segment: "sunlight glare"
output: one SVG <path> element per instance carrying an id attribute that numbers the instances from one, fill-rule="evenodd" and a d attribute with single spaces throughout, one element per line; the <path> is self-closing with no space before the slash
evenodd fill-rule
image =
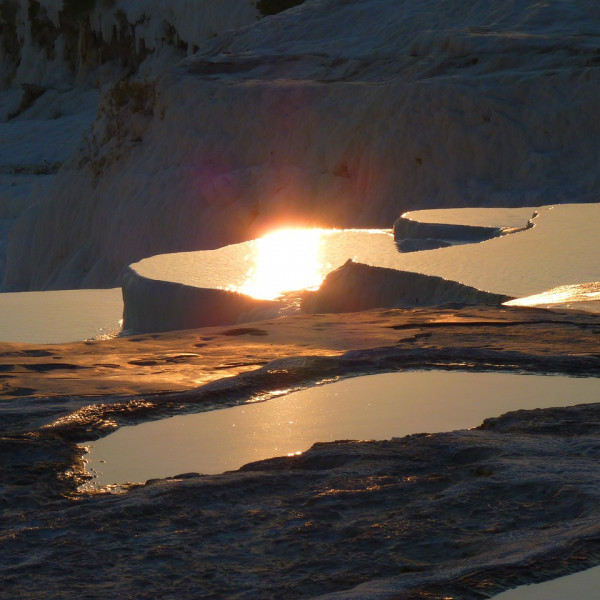
<path id="1" fill-rule="evenodd" d="M 544 304 L 548 305 L 584 302 L 600 301 L 600 282 L 588 282 L 586 283 L 565 285 L 556 287 L 542 293 L 512 300 L 504 303 L 509 306 L 534 306 Z"/>
<path id="2" fill-rule="evenodd" d="M 256 254 L 255 263 L 249 272 L 247 278 L 238 291 L 256 298 L 272 300 L 289 291 L 304 289 L 316 289 L 321 283 L 326 273 L 327 266 L 322 264 L 319 258 L 323 230 L 317 229 L 286 229 L 274 232 L 256 240 Z"/>

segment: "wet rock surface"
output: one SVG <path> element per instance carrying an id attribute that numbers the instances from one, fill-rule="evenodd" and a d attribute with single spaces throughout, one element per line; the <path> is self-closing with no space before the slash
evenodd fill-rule
<path id="1" fill-rule="evenodd" d="M 74 442 L 101 436 L 122 424 L 264 398 L 284 388 L 294 389 L 337 377 L 410 368 L 494 369 L 599 376 L 598 319 L 592 315 L 521 309 L 446 309 L 371 311 L 359 314 L 303 316 L 255 324 L 261 335 L 220 328 L 42 348 L 3 343 L 0 364 L 48 364 L 55 356 L 67 365 L 112 364 L 113 369 L 75 369 L 63 388 L 83 389 L 86 381 L 94 395 L 57 395 L 53 378 L 64 371 L 14 367 L 19 386 L 37 390 L 26 395 L 6 394 L 1 404 L 0 465 L 0 568 L 3 584 L 0 597 L 83 597 L 284 598 L 329 597 L 482 598 L 506 587 L 579 569 L 598 562 L 600 407 L 596 405 L 518 412 L 487 420 L 474 430 L 369 442 L 342 441 L 316 445 L 303 455 L 262 461 L 222 475 L 185 474 L 132 487 L 119 494 L 76 492 L 84 477 L 81 452 Z M 147 369 L 148 379 L 135 394 L 116 378 L 97 375 L 120 370 Z M 213 373 L 212 382 L 193 388 L 190 370 Z M 175 392 L 149 393 L 141 388 L 168 386 L 170 376 Z M 250 349 L 268 364 L 240 360 Z M 230 366 L 222 370 L 225 355 Z"/>

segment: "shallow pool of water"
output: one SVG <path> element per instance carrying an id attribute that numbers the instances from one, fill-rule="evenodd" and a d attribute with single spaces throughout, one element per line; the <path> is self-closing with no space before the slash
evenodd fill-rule
<path id="1" fill-rule="evenodd" d="M 327 273 L 343 264 L 349 259 L 375 266 L 417 272 L 453 280 L 485 291 L 517 297 L 523 297 L 541 293 L 556 287 L 600 281 L 600 245 L 597 232 L 600 221 L 600 203 L 539 207 L 534 227 L 526 231 L 494 238 L 481 243 L 465 244 L 417 252 L 403 253 L 397 251 L 392 232 L 384 230 L 304 230 L 306 239 L 302 242 L 302 232 L 285 233 L 209 251 L 175 253 L 149 257 L 131 266 L 138 274 L 149 279 L 165 280 L 203 288 L 234 289 L 256 297 L 272 299 L 282 292 L 275 284 L 284 281 L 286 290 L 317 286 Z M 534 208 L 514 209 L 449 209 L 406 213 L 416 220 L 475 225 L 513 226 L 517 223 L 524 227 Z M 577 297 L 562 299 L 563 307 L 569 301 L 577 308 L 598 310 L 599 293 L 582 306 Z"/>
<path id="2" fill-rule="evenodd" d="M 600 567 L 595 567 L 583 571 L 538 584 L 520 586 L 492 597 L 492 600 L 564 600 L 568 598 L 577 598 L 577 600 L 597 600 L 600 594 Z"/>
<path id="3" fill-rule="evenodd" d="M 416 371 L 358 377 L 312 388 L 267 401 L 214 411 L 176 417 L 134 426 L 124 427 L 103 439 L 84 445 L 90 448 L 88 470 L 93 476 L 92 487 L 131 482 L 138 482 L 189 472 L 213 474 L 235 469 L 250 462 L 275 456 L 289 455 L 305 452 L 313 443 L 347 439 L 385 439 L 423 432 L 429 433 L 476 427 L 487 417 L 497 416 L 508 411 L 595 402 L 600 396 L 600 378 L 572 378 L 561 376 L 540 376 L 499 373 L 477 373 L 430 371 Z"/>
<path id="4" fill-rule="evenodd" d="M 120 287 L 110 289 L 86 289 L 32 292 L 0 293 L 0 342 L 9 342 L 49 344 L 63 343 L 91 339 L 100 339 L 117 335 L 121 329 L 123 309 L 122 293 Z"/>
<path id="5" fill-rule="evenodd" d="M 315 244 L 311 253 L 301 247 L 295 254 L 283 256 L 281 249 L 295 250 L 285 236 L 281 247 L 255 240 L 210 251 L 168 254 L 146 259 L 134 265 L 144 276 L 173 281 L 199 287 L 234 289 L 264 297 L 272 297 L 280 291 L 270 287 L 273 282 L 287 281 L 288 274 L 303 274 L 301 284 L 289 283 L 284 287 L 316 287 L 328 272 L 340 266 L 349 258 L 369 264 L 442 276 L 488 291 L 522 297 L 537 294 L 534 298 L 523 299 L 520 304 L 574 308 L 600 312 L 600 245 L 597 233 L 600 220 L 600 204 L 539 207 L 540 214 L 533 229 L 525 232 L 493 239 L 486 242 L 404 254 L 397 252 L 391 230 L 363 230 L 323 231 L 320 236 L 310 236 Z M 123 308 L 120 289 L 106 290 L 72 290 L 0 294 L 0 341 L 35 343 L 60 343 L 102 337 L 119 331 Z M 509 227 L 523 225 L 534 209 L 463 209 L 420 210 L 408 213 L 411 218 L 421 221 Z M 557 300 L 555 292 L 539 295 L 558 286 L 570 292 Z M 276 260 L 261 261 L 261 256 Z M 308 262 L 315 267 L 307 270 Z"/>

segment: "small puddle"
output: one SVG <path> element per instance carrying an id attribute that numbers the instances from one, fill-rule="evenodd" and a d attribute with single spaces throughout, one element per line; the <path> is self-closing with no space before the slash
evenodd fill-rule
<path id="1" fill-rule="evenodd" d="M 562 600 L 566 598 L 577 598 L 577 600 L 598 600 L 600 585 L 600 567 L 594 567 L 583 571 L 538 584 L 520 586 L 492 597 L 492 600 Z"/>
<path id="2" fill-rule="evenodd" d="M 485 419 L 514 410 L 552 407 L 595 402 L 600 396 L 600 378 L 578 378 L 498 373 L 476 373 L 433 371 L 417 371 L 362 376 L 308 389 L 267 401 L 214 411 L 179 416 L 120 429 L 103 439 L 81 445 L 88 448 L 88 472 L 95 477 L 82 489 L 97 489 L 108 485 L 138 482 L 189 472 L 214 474 L 236 469 L 247 463 L 267 458 L 302 453 L 315 443 L 346 439 L 386 439 L 424 432 L 431 433 L 476 427 Z"/>

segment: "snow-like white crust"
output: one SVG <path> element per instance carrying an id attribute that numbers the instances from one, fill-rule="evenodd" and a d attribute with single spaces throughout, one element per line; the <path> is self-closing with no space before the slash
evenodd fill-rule
<path id="1" fill-rule="evenodd" d="M 390 227 L 402 212 L 416 208 L 468 206 L 532 206 L 597 200 L 599 180 L 596 158 L 600 153 L 600 122 L 596 117 L 600 80 L 597 67 L 597 3 L 479 2 L 458 6 L 450 1 L 326 0 L 311 2 L 208 41 L 198 52 L 148 86 L 143 108 L 106 93 L 93 131 L 69 165 L 60 170 L 45 201 L 21 219 L 9 251 L 6 282 L 16 289 L 115 285 L 123 268 L 144 257 L 166 252 L 214 248 L 260 235 L 271 226 L 292 223 L 344 227 Z M 144 4 L 134 3 L 127 18 L 140 14 Z"/>
<path id="2" fill-rule="evenodd" d="M 111 6 L 101 0 L 97 0 L 93 8 L 78 16 L 77 32 L 69 31 L 64 24 L 71 17 L 62 0 L 38 0 L 39 7 L 33 17 L 27 1 L 19 0 L 16 20 L 7 25 L 15 28 L 19 41 L 18 56 L 0 56 L 18 65 L 12 84 L 33 83 L 44 85 L 65 85 L 73 81 L 73 60 L 78 58 L 65 51 L 73 36 L 80 36 L 75 41 L 81 64 L 76 66 L 85 72 L 93 50 L 88 37 L 93 34 L 104 44 L 110 45 L 119 39 L 124 31 L 133 35 L 133 52 L 149 54 L 145 68 L 147 73 L 153 73 L 171 63 L 174 46 L 179 50 L 178 58 L 191 53 L 206 40 L 224 31 L 239 28 L 255 21 L 259 14 L 253 2 L 245 0 L 118 0 Z M 54 41 L 50 47 L 42 42 L 48 42 L 48 31 L 57 33 L 49 35 Z M 8 32 L 0 35 L 1 47 Z"/>

